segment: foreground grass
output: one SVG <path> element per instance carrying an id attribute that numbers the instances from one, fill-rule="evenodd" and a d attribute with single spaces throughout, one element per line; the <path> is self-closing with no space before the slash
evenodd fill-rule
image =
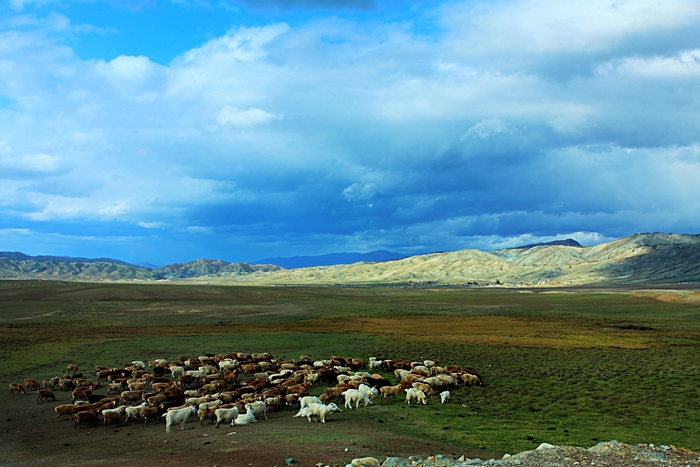
<path id="1" fill-rule="evenodd" d="M 88 368 L 96 364 L 111 366 L 138 359 L 236 351 L 267 351 L 284 360 L 306 354 L 319 359 L 335 354 L 383 358 L 438 359 L 443 363 L 475 367 L 482 373 L 485 387 L 454 390 L 451 404 L 442 406 L 433 398 L 428 406 L 408 407 L 402 402 L 375 405 L 351 415 L 374 429 L 382 429 L 423 440 L 439 440 L 466 449 L 480 449 L 497 454 L 529 449 L 541 442 L 589 446 L 599 440 L 669 444 L 700 450 L 700 365 L 696 362 L 700 343 L 700 311 L 696 302 L 659 301 L 654 294 L 635 294 L 628 291 L 582 291 L 574 293 L 520 293 L 516 291 L 420 291 L 391 288 L 364 289 L 296 288 L 238 288 L 159 285 L 149 286 L 0 282 L 0 378 L 4 384 L 30 376 L 45 378 L 62 371 L 68 362 Z M 8 403 L 10 397 L 2 393 L 0 403 Z"/>

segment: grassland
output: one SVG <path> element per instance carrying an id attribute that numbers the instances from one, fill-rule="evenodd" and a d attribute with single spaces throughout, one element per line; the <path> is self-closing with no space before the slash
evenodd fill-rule
<path id="1" fill-rule="evenodd" d="M 443 363 L 474 367 L 481 372 L 486 386 L 455 390 L 451 404 L 442 406 L 434 400 L 426 407 L 408 408 L 401 402 L 374 405 L 368 409 L 342 414 L 375 433 L 385 431 L 415 440 L 417 446 L 427 440 L 452 445 L 457 450 L 479 450 L 496 455 L 533 448 L 534 443 L 590 445 L 599 440 L 669 444 L 700 450 L 700 303 L 694 290 L 569 289 L 563 290 L 421 290 L 396 288 L 228 287 L 207 286 L 96 284 L 0 281 L 0 379 L 4 385 L 27 377 L 46 378 L 56 375 L 70 362 L 89 369 L 95 364 L 110 366 L 138 359 L 236 351 L 268 351 L 280 358 L 295 358 L 304 353 L 320 359 L 333 354 L 383 358 L 438 359 Z M 0 403 L 4 408 L 16 402 L 3 390 Z M 332 425 L 332 429 L 343 430 L 341 423 Z"/>

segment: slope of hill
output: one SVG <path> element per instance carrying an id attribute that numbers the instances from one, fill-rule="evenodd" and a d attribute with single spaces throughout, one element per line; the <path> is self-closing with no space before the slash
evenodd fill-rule
<path id="1" fill-rule="evenodd" d="M 526 283 L 579 284 L 634 284 L 696 282 L 700 281 L 700 236 L 692 235 L 649 233 L 634 235 L 603 244 L 587 247 L 563 246 L 536 246 L 531 248 L 499 250 L 491 253 L 474 250 L 463 250 L 410 257 L 395 261 L 297 269 L 252 274 L 235 278 L 235 282 L 267 284 L 339 284 L 425 282 L 459 284 L 470 282 L 514 284 Z"/>
<path id="2" fill-rule="evenodd" d="M 173 280 L 187 278 L 207 276 L 222 277 L 250 274 L 254 272 L 265 272 L 281 270 L 281 268 L 277 266 L 269 264 L 251 264 L 246 262 L 236 263 L 230 263 L 220 260 L 200 259 L 191 262 L 168 265 L 158 268 L 153 271 L 153 277 L 157 279 L 168 279 Z"/>
<path id="3" fill-rule="evenodd" d="M 253 273 L 280 270 L 279 266 L 269 265 L 252 265 L 248 263 L 230 263 L 219 260 L 200 259 L 191 262 L 170 265 L 155 269 L 145 268 L 114 260 L 106 261 L 96 260 L 87 260 L 80 258 L 43 259 L 44 257 L 33 257 L 14 252 L 10 254 L 0 255 L 0 279 L 32 279 L 94 281 L 126 281 L 177 280 L 198 277 L 228 277 Z"/>

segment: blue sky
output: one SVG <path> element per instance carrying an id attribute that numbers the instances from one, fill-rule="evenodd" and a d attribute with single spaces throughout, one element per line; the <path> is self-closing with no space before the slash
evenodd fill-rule
<path id="1" fill-rule="evenodd" d="M 237 261 L 274 257 L 385 249 L 408 254 L 469 248 L 488 250 L 571 236 L 588 245 L 644 231 L 700 233 L 700 9 L 697 0 L 645 1 L 573 1 L 539 0 L 419 2 L 388 0 L 140 1 L 13 0 L 0 6 L 0 249 L 35 254 L 112 257 L 134 262 L 171 263 L 206 257 Z"/>

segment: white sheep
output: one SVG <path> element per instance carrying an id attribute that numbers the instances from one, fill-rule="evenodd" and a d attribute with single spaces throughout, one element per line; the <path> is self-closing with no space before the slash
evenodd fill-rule
<path id="1" fill-rule="evenodd" d="M 382 360 L 370 360 L 368 363 L 368 368 L 371 370 L 376 370 L 381 369 L 382 364 Z"/>
<path id="2" fill-rule="evenodd" d="M 363 383 L 358 386 L 358 390 L 362 392 L 369 398 L 370 402 L 373 402 L 374 397 L 378 394 L 378 390 L 375 388 L 370 387 Z"/>
<path id="3" fill-rule="evenodd" d="M 227 423 L 234 420 L 239 414 L 239 410 L 236 406 L 231 408 L 220 408 L 215 410 L 216 422 L 216 428 L 219 428 L 219 425 L 223 422 Z"/>
<path id="4" fill-rule="evenodd" d="M 441 403 L 444 404 L 450 401 L 450 396 L 451 395 L 449 391 L 444 391 L 440 393 Z"/>
<path id="5" fill-rule="evenodd" d="M 309 416 L 309 409 L 307 405 L 306 407 L 302 407 L 298 412 L 298 413 L 293 416 L 294 418 L 299 417 L 303 417 L 305 418 Z"/>
<path id="6" fill-rule="evenodd" d="M 217 399 L 213 401 L 205 402 L 201 403 L 198 405 L 198 409 L 206 409 L 216 407 L 222 404 L 222 400 L 218 399 L 218 395 L 216 395 Z"/>
<path id="7" fill-rule="evenodd" d="M 250 404 L 246 404 L 246 410 L 247 410 L 246 414 L 241 414 L 231 421 L 231 426 L 238 425 L 247 425 L 258 422 L 256 418 L 255 419 L 254 410 Z"/>
<path id="8" fill-rule="evenodd" d="M 305 396 L 299 399 L 300 406 L 300 410 L 306 407 L 311 403 L 322 403 L 320 399 L 318 397 L 314 396 Z"/>
<path id="9" fill-rule="evenodd" d="M 177 378 L 184 375 L 185 373 L 185 368 L 181 366 L 171 366 L 170 369 L 171 374 L 173 378 Z"/>
<path id="10" fill-rule="evenodd" d="M 329 414 L 342 411 L 335 403 L 331 403 L 327 405 L 322 404 L 312 403 L 307 407 L 308 411 L 308 421 L 310 422 L 313 417 L 318 417 L 321 422 L 325 424 L 325 419 Z"/>
<path id="11" fill-rule="evenodd" d="M 426 396 L 424 392 L 418 389 L 414 388 L 405 389 L 406 395 L 406 404 L 410 405 L 410 401 L 413 399 L 417 399 L 417 403 L 422 402 L 427 405 L 427 400 Z"/>
<path id="12" fill-rule="evenodd" d="M 174 424 L 180 423 L 181 427 L 181 431 L 184 431 L 184 425 L 191 415 L 197 412 L 197 407 L 192 406 L 181 409 L 178 409 L 169 411 L 162 415 L 166 420 L 166 433 L 171 433 L 171 426 Z"/>
<path id="13" fill-rule="evenodd" d="M 255 418 L 260 418 L 260 416 L 265 416 L 263 417 L 267 420 L 268 419 L 267 414 L 267 406 L 265 402 L 263 401 L 255 401 L 248 404 L 246 404 L 252 407 L 254 415 L 257 417 Z"/>
<path id="14" fill-rule="evenodd" d="M 137 406 L 132 406 L 126 407 L 125 412 L 126 414 L 125 423 L 129 421 L 130 417 L 135 419 L 139 417 L 140 417 L 140 409 L 145 407 L 148 405 L 147 402 L 143 402 L 143 403 Z"/>
<path id="15" fill-rule="evenodd" d="M 364 406 L 368 406 L 372 403 L 365 393 L 357 389 L 348 389 L 341 394 L 345 397 L 345 407 L 348 409 L 352 409 L 352 404 L 355 403 L 355 408 L 359 408 L 360 404 Z"/>

